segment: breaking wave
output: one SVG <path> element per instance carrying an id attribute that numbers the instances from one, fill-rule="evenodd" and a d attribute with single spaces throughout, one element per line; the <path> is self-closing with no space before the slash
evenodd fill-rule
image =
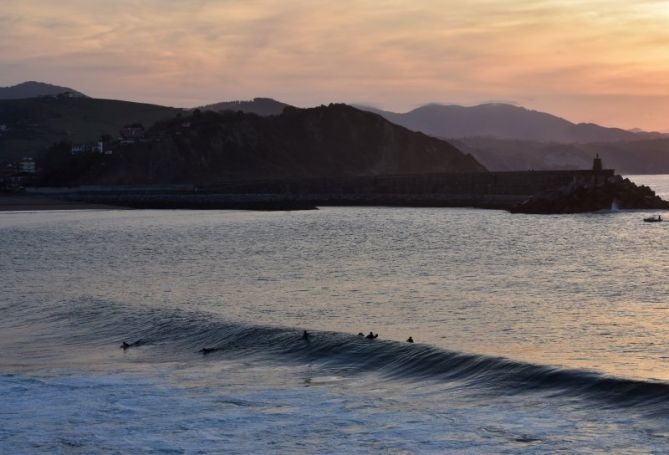
<path id="1" fill-rule="evenodd" d="M 373 372 L 389 380 L 454 382 L 463 387 L 469 387 L 509 394 L 542 392 L 554 397 L 566 397 L 593 400 L 612 407 L 631 407 L 654 414 L 669 415 L 669 383 L 621 378 L 584 370 L 568 369 L 521 362 L 503 358 L 455 352 L 424 345 L 381 340 L 369 340 L 355 334 L 315 331 L 308 342 L 301 338 L 302 329 L 251 325 L 224 321 L 219 316 L 202 313 L 153 309 L 139 310 L 107 302 L 89 301 L 59 304 L 47 314 L 35 314 L 26 309 L 12 308 L 13 317 L 20 317 L 22 326 L 27 322 L 52 328 L 51 334 L 42 333 L 35 336 L 33 342 L 63 343 L 71 346 L 92 344 L 115 349 L 124 341 L 137 344 L 136 348 L 149 359 L 174 356 L 200 358 L 202 348 L 208 348 L 207 360 L 213 361 L 229 358 L 252 358 L 264 361 L 308 363 L 329 368 L 340 368 L 350 374 Z M 6 327 L 13 323 L 8 317 L 0 325 Z"/>

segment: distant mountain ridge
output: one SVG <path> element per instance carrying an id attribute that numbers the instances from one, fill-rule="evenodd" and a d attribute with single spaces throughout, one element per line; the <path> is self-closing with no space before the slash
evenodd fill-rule
<path id="1" fill-rule="evenodd" d="M 286 107 L 293 107 L 287 104 L 277 101 L 271 98 L 257 97 L 249 101 L 233 101 L 221 102 L 200 107 L 199 110 L 209 110 L 219 112 L 231 111 L 249 113 L 253 113 L 261 116 L 280 115 Z"/>
<path id="2" fill-rule="evenodd" d="M 660 133 L 604 127 L 594 124 L 576 124 L 554 115 L 503 103 L 492 103 L 469 107 L 450 105 L 429 104 L 403 114 L 366 107 L 361 108 L 381 115 L 390 121 L 408 128 L 448 140 L 461 150 L 472 155 L 491 171 L 533 170 L 569 170 L 590 168 L 593 158 L 597 153 L 604 159 L 605 165 L 624 173 L 669 173 L 669 135 Z"/>
<path id="3" fill-rule="evenodd" d="M 468 107 L 453 105 L 429 104 L 405 113 L 397 113 L 359 105 L 359 108 L 380 114 L 392 122 L 416 131 L 420 131 L 433 136 L 454 139 L 473 137 L 482 137 L 513 140 L 581 144 L 586 143 L 631 141 L 665 137 L 669 136 L 658 133 L 636 132 L 615 128 L 609 128 L 590 123 L 582 123 L 576 124 L 557 116 L 543 112 L 531 110 L 510 104 L 494 103 Z"/>
<path id="4" fill-rule="evenodd" d="M 28 81 L 13 86 L 5 87 L 0 87 L 0 100 L 21 99 L 34 98 L 44 96 L 54 96 L 68 94 L 68 96 L 83 97 L 86 96 L 82 93 L 67 87 L 63 87 L 41 82 L 32 81 Z"/>

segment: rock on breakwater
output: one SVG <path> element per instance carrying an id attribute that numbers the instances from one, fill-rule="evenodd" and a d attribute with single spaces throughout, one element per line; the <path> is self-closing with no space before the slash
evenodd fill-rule
<path id="1" fill-rule="evenodd" d="M 609 209 L 614 203 L 621 209 L 652 209 L 669 210 L 669 202 L 665 201 L 655 194 L 653 190 L 646 186 L 638 186 L 629 180 L 620 176 L 613 176 L 598 184 L 590 183 L 580 183 L 571 185 L 555 190 L 543 192 L 535 195 L 510 209 L 512 213 L 546 214 L 577 213 Z"/>

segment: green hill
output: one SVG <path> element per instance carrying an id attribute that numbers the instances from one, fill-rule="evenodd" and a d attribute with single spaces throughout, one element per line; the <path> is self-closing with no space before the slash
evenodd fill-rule
<path id="1" fill-rule="evenodd" d="M 26 155 L 39 158 L 50 145 L 58 141 L 81 142 L 92 142 L 102 135 L 109 135 L 116 138 L 121 127 L 130 123 L 141 123 L 148 128 L 158 121 L 173 118 L 179 113 L 179 109 L 154 105 L 121 101 L 86 98 L 52 97 L 40 97 L 30 99 L 0 100 L 0 159 L 17 159 Z"/>

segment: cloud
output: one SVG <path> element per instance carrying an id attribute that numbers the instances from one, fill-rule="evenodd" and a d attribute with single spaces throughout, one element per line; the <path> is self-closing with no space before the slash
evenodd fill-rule
<path id="1" fill-rule="evenodd" d="M 57 6 L 49 0 L 4 0 L 0 20 L 0 83 L 6 85 L 26 79 L 43 79 L 72 86 L 95 95 L 182 105 L 191 105 L 263 95 L 274 96 L 299 105 L 313 105 L 336 100 L 353 101 L 362 99 L 393 109 L 406 109 L 424 101 L 451 101 L 473 103 L 487 99 L 547 99 L 546 111 L 558 105 L 559 96 L 636 96 L 640 102 L 662 95 L 669 71 L 666 47 L 669 42 L 669 1 L 561 0 L 510 1 L 486 0 L 457 1 L 453 0 L 342 0 L 335 2 L 320 0 L 141 0 L 61 0 Z M 637 120 L 616 120 L 622 125 Z"/>

